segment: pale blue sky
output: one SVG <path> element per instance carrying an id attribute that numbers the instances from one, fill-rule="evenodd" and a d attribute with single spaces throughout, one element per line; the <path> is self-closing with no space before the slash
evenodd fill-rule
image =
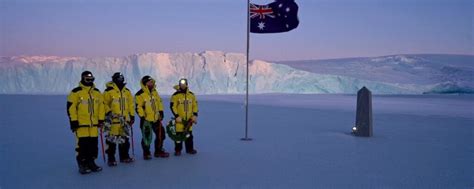
<path id="1" fill-rule="evenodd" d="M 90 57 L 113 56 L 125 56 L 136 53 L 153 52 L 200 52 L 206 50 L 245 53 L 246 25 L 246 0 L 19 0 L 0 0 L 0 56 L 33 55 L 83 56 Z M 286 60 L 373 56 L 407 53 L 427 53 L 474 54 L 473 49 L 473 1 L 469 0 L 295 0 L 299 6 L 300 27 L 287 33 L 277 34 L 251 34 L 251 58 L 270 60 Z M 253 0 L 258 4 L 269 3 L 273 1 Z"/>

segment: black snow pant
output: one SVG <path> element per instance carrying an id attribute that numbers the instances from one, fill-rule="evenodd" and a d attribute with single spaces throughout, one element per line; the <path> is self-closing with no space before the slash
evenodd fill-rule
<path id="1" fill-rule="evenodd" d="M 166 137 L 164 127 L 159 125 L 161 124 L 158 122 L 153 122 L 152 125 L 152 129 L 155 134 L 154 147 L 155 153 L 161 152 L 163 148 L 163 143 Z M 144 155 L 148 155 L 151 154 L 149 145 L 147 146 L 144 141 L 144 138 L 142 137 L 141 145 L 143 150 Z M 140 128 L 142 131 L 143 134 L 143 127 L 144 121 L 142 118 L 140 121 Z M 148 135 L 152 133 L 146 133 L 145 131 L 145 135 Z"/>
<path id="2" fill-rule="evenodd" d="M 120 160 L 124 160 L 130 158 L 129 153 L 130 143 L 128 137 L 123 144 L 118 144 L 119 156 Z M 108 161 L 115 161 L 115 154 L 117 146 L 117 144 L 106 140 L 107 149 L 105 152 L 107 153 L 108 157 Z"/>
<path id="3" fill-rule="evenodd" d="M 185 143 L 186 152 L 190 152 L 190 151 L 194 150 L 193 136 L 192 131 L 189 132 L 190 136 L 190 137 L 186 139 L 184 143 Z M 182 142 L 178 143 L 175 140 L 175 151 L 177 151 L 177 152 L 182 150 L 183 146 L 182 147 Z M 178 132 L 175 134 L 179 135 L 183 134 L 183 132 Z"/>
<path id="4" fill-rule="evenodd" d="M 76 152 L 76 159 L 79 166 L 82 165 L 86 165 L 94 161 L 98 156 L 98 137 L 80 137 L 77 139 Z"/>

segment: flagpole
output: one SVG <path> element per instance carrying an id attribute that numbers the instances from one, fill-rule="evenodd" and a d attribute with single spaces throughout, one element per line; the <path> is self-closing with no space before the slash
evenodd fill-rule
<path id="1" fill-rule="evenodd" d="M 244 141 L 249 141 L 253 139 L 249 138 L 248 137 L 248 121 L 249 123 L 248 116 L 248 109 L 249 101 L 248 103 L 249 93 L 249 53 L 250 33 L 250 18 L 249 13 L 250 15 L 250 0 L 247 0 L 247 34 L 246 55 L 246 90 L 245 109 L 245 137 L 240 139 Z"/>

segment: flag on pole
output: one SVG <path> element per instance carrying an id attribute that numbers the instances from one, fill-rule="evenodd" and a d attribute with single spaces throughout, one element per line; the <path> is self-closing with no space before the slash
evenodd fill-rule
<path id="1" fill-rule="evenodd" d="M 298 26 L 299 22 L 297 14 L 298 10 L 298 6 L 294 0 L 276 0 L 275 2 L 265 5 L 259 5 L 250 3 L 249 7 L 250 25 L 250 33 L 274 33 L 287 32 L 294 29 Z"/>
<path id="2" fill-rule="evenodd" d="M 247 0 L 247 28 L 246 32 L 247 36 L 246 63 L 246 92 L 245 105 L 246 109 L 245 113 L 245 137 L 240 139 L 246 141 L 251 141 L 252 139 L 248 137 L 248 129 L 249 121 L 248 117 L 249 113 L 249 105 L 248 101 L 249 97 L 249 65 L 250 33 L 276 33 L 287 32 L 292 30 L 296 28 L 299 24 L 298 15 L 297 17 L 298 10 L 298 6 L 295 2 L 295 0 L 276 0 L 272 3 L 265 5 L 259 5 L 250 3 L 250 0 Z"/>

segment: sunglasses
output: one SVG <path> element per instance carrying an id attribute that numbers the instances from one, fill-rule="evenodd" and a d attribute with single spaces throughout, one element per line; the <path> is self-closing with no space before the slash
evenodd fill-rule
<path id="1" fill-rule="evenodd" d="M 119 75 L 121 76 L 117 77 L 117 81 L 122 82 L 124 81 L 124 76 L 123 75 Z"/>
<path id="2" fill-rule="evenodd" d="M 84 81 L 89 83 L 91 82 L 94 82 L 95 78 L 93 76 L 91 77 L 86 77 L 85 76 Z"/>

